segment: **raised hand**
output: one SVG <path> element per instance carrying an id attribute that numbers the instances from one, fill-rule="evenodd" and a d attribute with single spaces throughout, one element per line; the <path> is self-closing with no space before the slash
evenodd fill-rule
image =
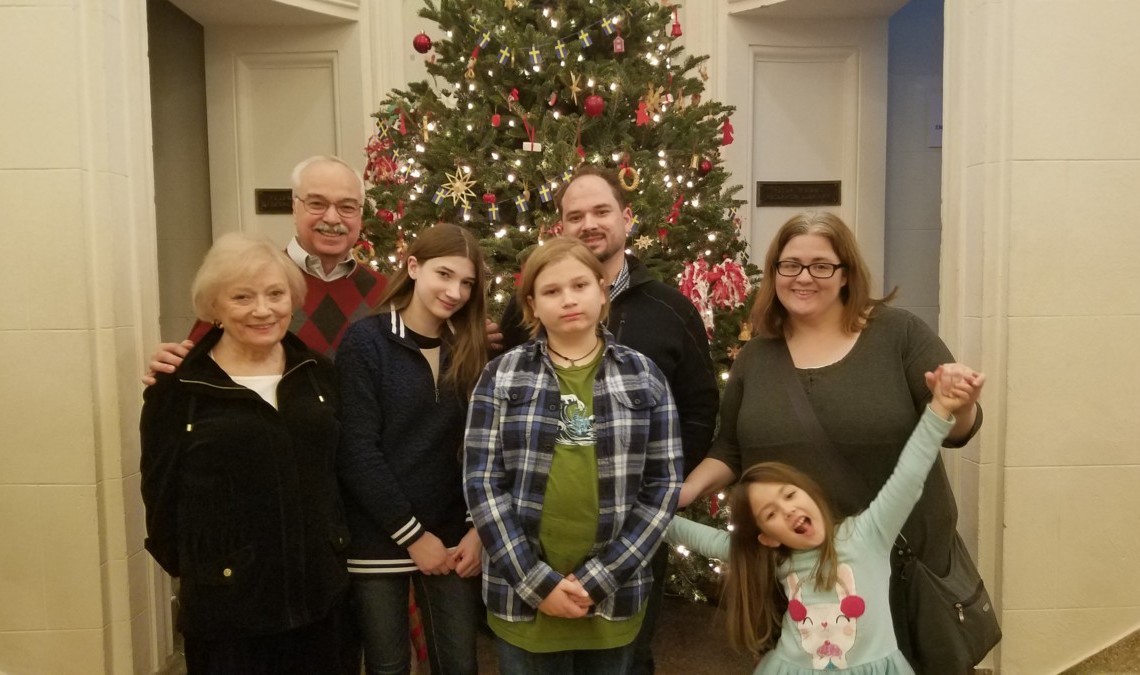
<path id="1" fill-rule="evenodd" d="M 952 363 L 940 365 L 934 372 L 925 373 L 926 383 L 932 394 L 931 408 L 942 417 L 947 417 L 958 411 L 975 405 L 985 381 L 985 375 L 977 372 L 962 364 Z"/>

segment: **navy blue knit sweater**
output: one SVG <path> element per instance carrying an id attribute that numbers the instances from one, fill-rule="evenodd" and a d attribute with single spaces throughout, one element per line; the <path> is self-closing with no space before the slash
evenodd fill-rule
<path id="1" fill-rule="evenodd" d="M 435 384 L 430 366 L 396 314 L 387 313 L 364 318 L 349 328 L 338 349 L 336 363 L 343 404 L 341 410 L 342 432 L 337 464 L 351 537 L 348 559 L 349 572 L 361 574 L 397 574 L 417 571 L 406 548 L 429 531 L 449 547 L 456 546 L 469 529 L 462 487 L 461 456 L 467 405 L 453 388 Z M 441 351 L 440 373 L 445 372 L 449 349 L 445 338 Z"/>

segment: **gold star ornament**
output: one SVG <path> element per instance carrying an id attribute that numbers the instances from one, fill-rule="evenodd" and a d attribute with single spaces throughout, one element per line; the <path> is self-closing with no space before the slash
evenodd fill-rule
<path id="1" fill-rule="evenodd" d="M 458 168 L 454 174 L 447 174 L 448 181 L 443 184 L 448 192 L 447 196 L 451 198 L 454 206 L 460 203 L 468 207 L 468 199 L 476 197 L 471 187 L 477 182 L 471 178 L 469 172 L 466 172 Z"/>
<path id="2" fill-rule="evenodd" d="M 578 95 L 582 90 L 580 83 L 580 76 L 572 72 L 570 73 L 571 81 L 569 88 L 573 102 L 576 106 L 578 103 Z"/>
<path id="3" fill-rule="evenodd" d="M 634 246 L 640 250 L 647 250 L 652 245 L 653 241 L 649 236 L 645 235 L 640 235 L 634 242 Z"/>

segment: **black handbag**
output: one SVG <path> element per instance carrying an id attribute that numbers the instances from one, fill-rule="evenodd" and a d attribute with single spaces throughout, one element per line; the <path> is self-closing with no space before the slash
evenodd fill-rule
<path id="1" fill-rule="evenodd" d="M 913 552 L 900 532 L 892 552 L 892 596 L 901 592 L 908 634 L 899 638 L 900 647 L 917 672 L 923 675 L 960 675 L 967 673 L 993 649 L 1002 638 L 1000 626 L 984 583 L 960 536 L 954 531 L 948 571 L 944 577 L 936 574 Z M 798 379 L 792 359 L 785 342 L 781 357 L 777 359 L 777 374 L 783 382 L 793 408 L 807 438 L 836 461 L 846 466 L 848 474 L 854 477 L 860 476 L 844 457 L 834 450 Z"/>

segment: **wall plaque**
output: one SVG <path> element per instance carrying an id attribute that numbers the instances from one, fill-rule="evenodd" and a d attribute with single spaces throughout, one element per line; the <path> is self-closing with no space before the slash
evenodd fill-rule
<path id="1" fill-rule="evenodd" d="M 758 207 L 774 206 L 789 207 L 828 206 L 837 206 L 841 204 L 841 181 L 758 181 L 756 185 L 756 203 Z"/>
<path id="2" fill-rule="evenodd" d="M 292 189 L 255 189 L 255 214 L 283 214 L 287 215 L 292 213 Z"/>

